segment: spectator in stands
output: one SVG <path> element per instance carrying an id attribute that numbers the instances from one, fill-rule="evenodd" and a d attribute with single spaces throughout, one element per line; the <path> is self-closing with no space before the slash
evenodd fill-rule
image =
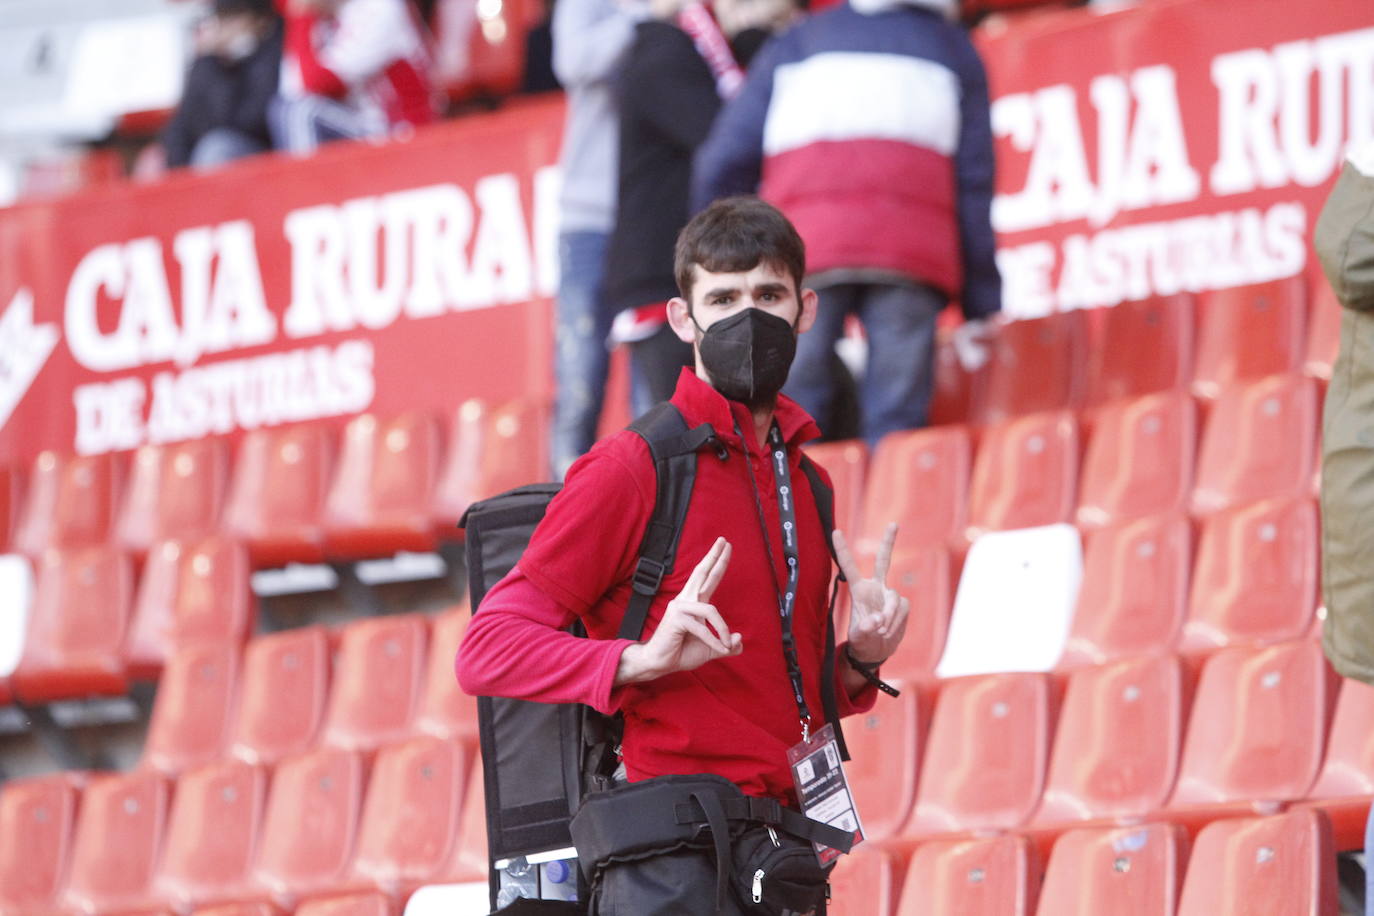
<path id="1" fill-rule="evenodd" d="M 618 120 L 612 86 L 614 75 L 634 36 L 636 25 L 648 12 L 614 0 L 558 0 L 552 20 L 554 72 L 567 92 L 567 111 L 560 162 L 562 172 L 559 249 L 560 279 L 556 302 L 556 392 L 552 442 L 553 473 L 560 479 L 574 460 L 590 448 L 595 438 L 607 374 L 609 336 L 612 313 L 605 297 L 603 279 L 607 242 L 615 219 L 617 170 Z"/>
<path id="2" fill-rule="evenodd" d="M 1339 674 L 1374 685 L 1374 568 L 1369 561 L 1374 552 L 1374 481 L 1369 472 L 1374 460 L 1374 142 L 1353 150 L 1316 224 L 1313 243 L 1323 269 L 1343 308 L 1340 349 L 1332 370 L 1324 411 L 1321 492 L 1323 597 L 1326 611 L 1322 647 Z M 1374 859 L 1374 813 L 1372 809 L 1366 835 L 1366 868 Z M 1366 915 L 1374 916 L 1374 881 L 1366 881 Z"/>
<path id="3" fill-rule="evenodd" d="M 433 121 L 436 107 L 429 80 L 429 57 L 424 26 L 408 0 L 278 0 L 285 6 L 286 30 L 280 89 L 270 117 L 275 145 L 295 153 L 309 153 L 322 143 L 339 139 L 381 138 Z"/>
<path id="4" fill-rule="evenodd" d="M 605 279 L 607 300 L 617 316 L 612 331 L 615 340 L 630 344 L 632 361 L 632 408 L 636 416 L 672 394 L 681 368 L 691 364 L 691 347 L 678 339 L 666 322 L 665 303 L 676 294 L 673 266 L 673 242 L 688 217 L 688 195 L 692 156 L 707 134 L 723 99 L 736 93 L 745 78 L 727 36 L 708 7 L 688 0 L 649 0 L 652 18 L 639 24 L 617 81 L 620 126 L 617 213 L 608 248 Z"/>
<path id="5" fill-rule="evenodd" d="M 777 38 L 759 54 L 739 95 L 726 106 L 696 158 L 692 203 L 698 208 L 721 196 L 756 190 L 787 213 L 807 241 L 809 279 L 823 302 L 815 331 L 802 341 L 786 391 L 824 423 L 835 395 L 834 348 L 851 313 L 864 323 L 869 345 L 862 399 L 864 437 L 872 444 L 891 431 L 925 425 L 931 392 L 936 317 L 951 297 L 960 301 L 971 337 L 1000 309 L 1000 284 L 989 212 L 993 190 L 993 155 L 987 86 L 983 67 L 965 30 L 947 18 L 954 10 L 953 0 L 855 0 L 812 17 Z"/>
<path id="6" fill-rule="evenodd" d="M 271 148 L 267 109 L 277 90 L 282 50 L 282 27 L 270 0 L 214 0 L 213 13 L 197 34 L 197 55 L 189 71 L 181 101 L 160 138 L 168 168 L 190 167 L 207 170 Z"/>

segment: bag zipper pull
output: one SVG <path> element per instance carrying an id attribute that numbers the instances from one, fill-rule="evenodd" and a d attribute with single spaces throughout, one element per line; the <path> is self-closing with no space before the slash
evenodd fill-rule
<path id="1" fill-rule="evenodd" d="M 766 827 L 766 828 L 772 843 L 775 848 L 781 848 L 781 843 L 774 828 L 770 825 Z"/>
<path id="2" fill-rule="evenodd" d="M 762 883 L 766 872 L 762 869 L 758 869 L 754 872 L 752 884 L 752 897 L 753 903 L 757 904 L 762 901 Z"/>

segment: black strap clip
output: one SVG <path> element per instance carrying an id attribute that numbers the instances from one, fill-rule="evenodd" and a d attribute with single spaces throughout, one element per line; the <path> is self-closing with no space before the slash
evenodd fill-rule
<path id="1" fill-rule="evenodd" d="M 666 571 L 666 564 L 649 557 L 640 557 L 632 578 L 632 586 L 634 591 L 651 597 L 656 595 Z"/>

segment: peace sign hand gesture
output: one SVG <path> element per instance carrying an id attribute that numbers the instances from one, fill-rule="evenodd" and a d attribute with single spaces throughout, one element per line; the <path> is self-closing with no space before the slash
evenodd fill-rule
<path id="1" fill-rule="evenodd" d="M 710 601 L 728 566 L 732 546 L 721 536 L 698 564 L 677 596 L 669 602 L 662 619 L 648 641 L 628 646 L 622 654 L 614 681 L 616 685 L 648 681 L 669 673 L 692 670 L 714 659 L 737 655 L 742 651 L 742 636 L 731 632 L 716 608 Z"/>
<path id="2" fill-rule="evenodd" d="M 886 661 L 897 648 L 904 635 L 910 607 L 909 601 L 886 584 L 898 527 L 896 523 L 890 523 L 887 528 L 876 555 L 873 576 L 862 578 L 854 557 L 842 532 L 836 528 L 833 534 L 833 543 L 838 564 L 848 583 L 851 602 L 848 636 L 851 655 L 859 662 L 876 664 Z"/>

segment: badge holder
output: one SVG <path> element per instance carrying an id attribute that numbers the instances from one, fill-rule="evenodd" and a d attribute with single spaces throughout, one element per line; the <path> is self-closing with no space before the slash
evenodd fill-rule
<path id="1" fill-rule="evenodd" d="M 808 817 L 854 834 L 856 847 L 864 838 L 862 826 L 844 771 L 838 746 L 832 725 L 826 725 L 788 750 L 788 758 L 801 810 Z M 826 866 L 837 860 L 842 853 L 837 849 L 813 843 L 820 865 Z"/>

